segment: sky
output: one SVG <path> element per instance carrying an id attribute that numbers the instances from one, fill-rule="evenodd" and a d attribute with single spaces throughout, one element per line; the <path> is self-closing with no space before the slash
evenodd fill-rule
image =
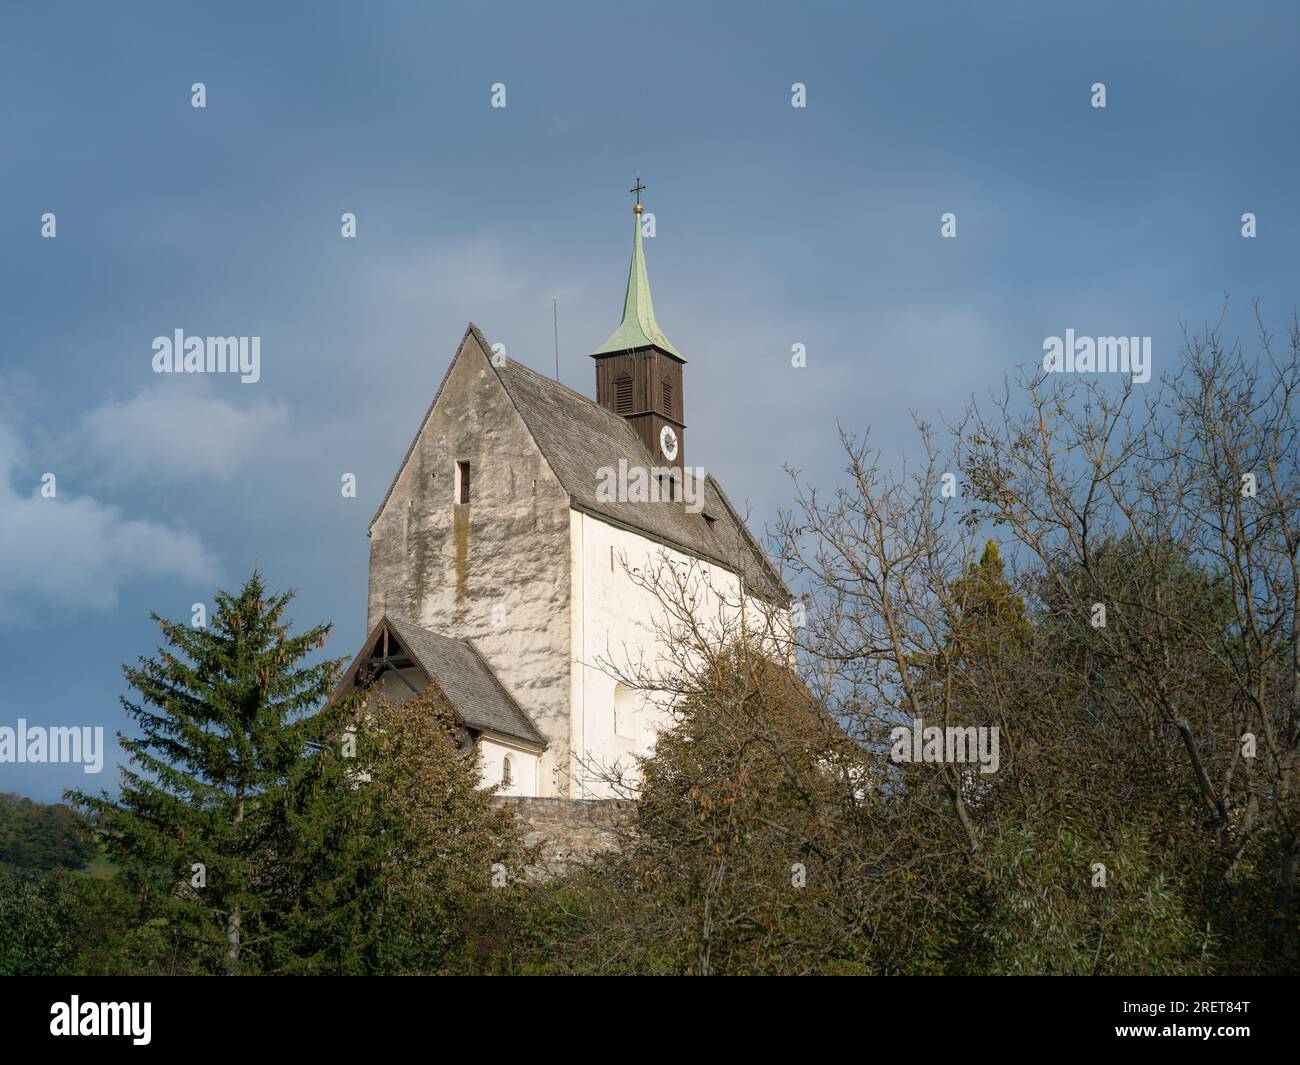
<path id="1" fill-rule="evenodd" d="M 1045 336 L 1150 335 L 1155 376 L 1176 370 L 1182 330 L 1220 317 L 1228 334 L 1253 338 L 1252 300 L 1278 332 L 1295 312 L 1300 221 L 1300 6 L 1293 3 L 680 4 L 374 3 L 4 3 L 0 5 L 0 685 L 0 725 L 127 728 L 121 664 L 156 651 L 154 611 L 179 621 L 259 566 L 271 588 L 299 590 L 291 610 L 300 627 L 331 619 L 330 655 L 352 655 L 364 637 L 368 526 L 470 320 L 513 359 L 554 374 L 553 300 L 563 383 L 594 395 L 592 351 L 619 324 L 631 244 L 630 189 L 639 170 L 656 229 L 645 248 L 659 325 L 688 360 L 683 386 L 690 461 L 717 476 L 760 534 L 792 500 L 785 466 L 830 489 L 844 478 L 836 425 L 869 438 L 894 463 L 916 453 L 915 416 L 938 422 L 1041 358 Z M 260 337 L 261 379 L 153 372 L 153 339 L 185 334 Z M 120 752 L 111 742 L 104 769 L 0 764 L 0 789 L 54 802 L 67 787 L 115 789 Z M 356 215 L 356 238 L 341 236 L 343 213 Z M 943 214 L 956 215 L 956 237 L 941 236 Z M 1242 237 L 1244 213 L 1256 215 L 1257 236 Z M 355 499 L 339 490 L 344 473 L 356 475 Z"/>

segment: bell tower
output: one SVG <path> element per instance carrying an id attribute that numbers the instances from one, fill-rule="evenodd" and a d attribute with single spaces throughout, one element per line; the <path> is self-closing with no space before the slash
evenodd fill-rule
<path id="1" fill-rule="evenodd" d="M 644 258 L 640 193 L 645 187 L 638 178 L 635 187 L 633 250 L 622 322 L 612 335 L 591 355 L 596 361 L 597 403 L 627 419 L 658 466 L 676 469 L 680 473 L 684 465 L 684 425 L 683 368 L 685 361 L 656 323 Z"/>

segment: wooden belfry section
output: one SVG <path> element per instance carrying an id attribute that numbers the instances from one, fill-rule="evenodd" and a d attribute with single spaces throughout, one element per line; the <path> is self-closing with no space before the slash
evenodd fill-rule
<path id="1" fill-rule="evenodd" d="M 682 362 L 653 347 L 618 354 L 597 357 L 596 374 L 597 402 L 625 418 L 647 449 L 662 465 L 680 468 L 684 463 L 682 443 L 684 428 L 679 403 L 682 392 Z M 659 437 L 664 424 L 672 425 L 678 441 L 676 456 L 671 460 L 661 454 Z"/>

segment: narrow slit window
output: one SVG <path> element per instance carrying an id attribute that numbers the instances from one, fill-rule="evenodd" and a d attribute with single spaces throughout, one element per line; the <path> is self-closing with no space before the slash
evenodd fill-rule
<path id="1" fill-rule="evenodd" d="M 509 756 L 504 756 L 502 764 L 502 768 L 501 779 L 503 787 L 508 788 L 512 785 L 513 781 L 512 764 Z"/>
<path id="2" fill-rule="evenodd" d="M 457 462 L 456 471 L 456 502 L 460 504 L 468 504 L 470 500 L 471 470 L 471 464 L 467 461 Z"/>

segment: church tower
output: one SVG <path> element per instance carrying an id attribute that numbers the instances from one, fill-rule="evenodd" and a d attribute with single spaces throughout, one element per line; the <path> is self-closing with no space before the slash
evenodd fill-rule
<path id="1" fill-rule="evenodd" d="M 624 418 L 652 456 L 656 465 L 676 470 L 679 477 L 684 464 L 684 425 L 683 368 L 685 360 L 660 329 L 655 318 L 643 251 L 641 191 L 645 188 L 638 179 L 635 192 L 633 248 L 622 323 L 592 355 L 596 362 L 597 403 Z"/>

